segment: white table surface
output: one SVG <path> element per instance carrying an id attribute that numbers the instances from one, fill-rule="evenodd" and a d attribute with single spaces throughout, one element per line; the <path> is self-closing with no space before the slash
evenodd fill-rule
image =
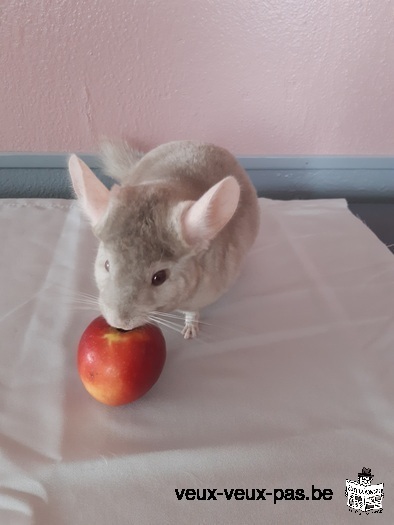
<path id="1" fill-rule="evenodd" d="M 0 200 L 0 525 L 282 524 L 394 523 L 394 256 L 362 222 L 351 214 L 344 200 L 280 201 L 261 199 L 262 231 L 236 284 L 226 295 L 202 313 L 203 327 L 199 339 L 187 342 L 177 333 L 163 329 L 168 351 L 165 368 L 157 384 L 141 400 L 123 407 L 105 407 L 94 400 L 85 392 L 76 369 L 76 349 L 80 335 L 97 312 L 76 309 L 69 297 L 76 291 L 95 293 L 92 271 L 96 242 L 74 201 L 58 200 Z M 345 479 L 356 480 L 363 466 L 373 469 L 373 483 L 384 483 L 383 513 L 366 517 L 350 513 L 345 498 Z M 283 489 L 303 489 L 310 500 L 274 502 L 273 495 L 261 501 L 227 499 L 224 490 L 247 489 L 251 495 L 254 488 L 281 495 Z M 211 489 L 217 500 L 178 500 L 175 489 L 181 494 L 182 489 Z M 332 491 L 332 499 L 312 501 L 311 486 Z"/>

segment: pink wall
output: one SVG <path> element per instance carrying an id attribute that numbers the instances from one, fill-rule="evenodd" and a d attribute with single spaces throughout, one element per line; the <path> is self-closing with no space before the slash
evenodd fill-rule
<path id="1" fill-rule="evenodd" d="M 193 138 L 213 141 L 229 148 L 236 154 L 364 154 L 371 155 L 394 155 L 394 3 L 389 0 L 8 0 L 0 3 L 0 151 L 91 151 L 101 135 L 130 137 L 147 146 L 178 138 Z"/>

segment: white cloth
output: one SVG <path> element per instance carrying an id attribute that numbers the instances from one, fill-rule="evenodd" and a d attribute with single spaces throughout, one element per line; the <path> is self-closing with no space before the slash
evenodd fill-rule
<path id="1" fill-rule="evenodd" d="M 369 523 L 394 523 L 394 256 L 361 221 L 351 214 L 344 200 L 278 201 L 261 199 L 261 232 L 236 285 L 218 301 L 202 313 L 203 326 L 198 340 L 186 341 L 177 333 L 162 329 L 167 342 L 167 360 L 159 381 L 141 400 L 123 407 L 107 407 L 92 399 L 81 384 L 76 367 L 76 346 L 85 327 L 99 313 L 73 308 L 69 295 L 77 291 L 96 293 L 92 273 L 96 242 L 74 201 L 27 200 L 0 200 L 0 525 L 244 524 L 279 523 L 300 524 L 353 523 L 345 498 L 345 479 L 355 480 L 362 467 L 372 468 L 373 483 L 384 483 L 383 514 L 367 517 Z M 232 489 L 266 489 L 265 501 L 228 499 Z M 180 496 L 182 489 L 211 489 L 213 496 L 211 500 L 178 500 L 175 488 Z M 290 501 L 266 495 L 276 489 L 279 498 L 283 489 L 303 489 L 310 500 Z M 332 499 L 312 501 L 311 486 L 332 491 Z"/>

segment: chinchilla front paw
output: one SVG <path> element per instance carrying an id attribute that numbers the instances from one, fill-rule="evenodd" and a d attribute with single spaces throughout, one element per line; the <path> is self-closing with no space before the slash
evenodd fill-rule
<path id="1" fill-rule="evenodd" d="M 184 312 L 185 314 L 185 325 L 182 331 L 182 335 L 183 335 L 185 339 L 191 339 L 196 337 L 198 333 L 199 327 L 199 313 L 197 312 Z"/>

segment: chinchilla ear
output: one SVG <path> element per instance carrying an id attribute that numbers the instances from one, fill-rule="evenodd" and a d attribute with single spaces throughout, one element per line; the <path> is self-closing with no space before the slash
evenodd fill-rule
<path id="1" fill-rule="evenodd" d="M 184 239 L 188 244 L 206 243 L 215 237 L 229 221 L 237 209 L 240 195 L 240 188 L 238 183 L 233 176 L 228 176 L 213 186 L 201 197 L 196 201 L 192 203 L 188 209 L 183 213 L 181 226 Z"/>
<path id="2" fill-rule="evenodd" d="M 84 162 L 75 155 L 71 155 L 68 165 L 72 183 L 75 192 L 85 214 L 93 226 L 97 224 L 107 210 L 111 191 L 101 182 Z"/>

